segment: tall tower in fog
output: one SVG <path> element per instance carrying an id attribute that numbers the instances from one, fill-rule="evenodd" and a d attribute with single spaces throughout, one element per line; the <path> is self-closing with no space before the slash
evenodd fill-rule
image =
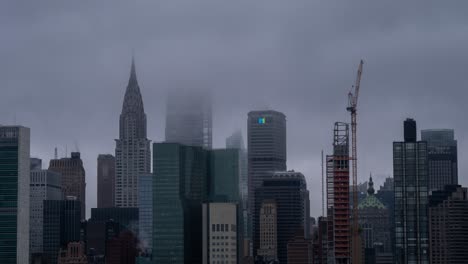
<path id="1" fill-rule="evenodd" d="M 191 146 L 200 146 L 208 149 L 212 149 L 212 117 L 211 96 L 209 92 L 210 91 L 194 89 L 178 89 L 170 92 L 167 102 L 166 123 L 165 136 L 166 142 L 175 143 Z"/>
<path id="2" fill-rule="evenodd" d="M 150 171 L 150 142 L 147 138 L 147 121 L 139 86 L 137 80 L 134 60 L 132 59 L 131 71 L 127 88 L 125 93 L 122 110 L 120 117 L 120 124 L 119 139 L 116 140 L 116 148 L 115 152 L 116 164 L 115 197 L 115 206 L 120 207 L 138 207 L 138 176 L 149 173 Z"/>

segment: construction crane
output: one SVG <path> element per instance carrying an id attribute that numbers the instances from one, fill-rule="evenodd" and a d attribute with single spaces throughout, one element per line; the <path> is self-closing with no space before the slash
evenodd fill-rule
<path id="1" fill-rule="evenodd" d="M 347 111 L 349 111 L 351 115 L 352 142 L 352 154 L 351 158 L 352 162 L 352 171 L 353 203 L 352 213 L 353 217 L 352 234 L 352 263 L 356 264 L 360 263 L 359 247 L 358 216 L 358 212 L 357 207 L 358 203 L 357 182 L 357 133 L 356 135 L 357 127 L 357 107 L 360 85 L 361 77 L 364 63 L 361 59 L 358 69 L 355 85 L 353 87 L 354 91 L 350 91 L 348 94 L 348 104 Z"/>

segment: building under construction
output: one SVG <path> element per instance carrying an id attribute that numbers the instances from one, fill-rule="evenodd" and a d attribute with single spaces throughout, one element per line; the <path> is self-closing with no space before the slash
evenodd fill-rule
<path id="1" fill-rule="evenodd" d="M 327 155 L 326 160 L 326 175 L 327 197 L 327 206 L 328 232 L 328 238 L 327 257 L 328 263 L 341 264 L 350 264 L 350 211 L 349 190 L 350 186 L 349 151 L 349 124 L 336 121 L 334 128 L 333 155 Z"/>

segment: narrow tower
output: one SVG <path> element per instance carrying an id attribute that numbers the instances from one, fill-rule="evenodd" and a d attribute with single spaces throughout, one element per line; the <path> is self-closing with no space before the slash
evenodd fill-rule
<path id="1" fill-rule="evenodd" d="M 116 148 L 115 152 L 116 162 L 115 203 L 117 207 L 138 207 L 138 186 L 137 181 L 139 175 L 150 173 L 150 142 L 147 138 L 147 123 L 140 89 L 137 80 L 134 60 L 132 59 L 131 71 L 127 88 L 125 93 L 122 110 L 120 117 L 120 122 L 119 139 L 116 140 Z"/>

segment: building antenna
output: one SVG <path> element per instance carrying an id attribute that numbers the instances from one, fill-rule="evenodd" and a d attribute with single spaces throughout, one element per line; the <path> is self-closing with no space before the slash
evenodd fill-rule
<path id="1" fill-rule="evenodd" d="M 55 147 L 54 152 L 54 159 L 58 160 L 56 159 L 58 159 L 58 154 L 57 147 Z"/>
<path id="2" fill-rule="evenodd" d="M 321 155 L 321 177 L 322 183 L 321 181 L 322 193 L 322 216 L 325 216 L 324 203 L 324 163 L 323 154 L 323 150 L 322 148 Z"/>

